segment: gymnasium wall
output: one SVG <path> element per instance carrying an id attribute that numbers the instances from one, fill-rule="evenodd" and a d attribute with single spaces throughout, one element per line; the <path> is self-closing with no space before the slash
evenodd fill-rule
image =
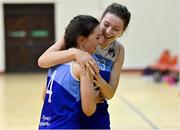
<path id="1" fill-rule="evenodd" d="M 179 51 L 178 50 L 179 54 L 179 62 L 180 60 L 180 1 L 178 1 L 178 39 Z"/>
<path id="2" fill-rule="evenodd" d="M 0 4 L 0 20 L 1 18 L 0 23 L 0 72 L 4 72 L 5 66 L 5 61 L 4 63 L 5 59 L 5 57 L 4 53 L 5 55 L 4 44 L 4 34 L 3 19 L 3 6 L 4 5 Z"/>
<path id="3" fill-rule="evenodd" d="M 180 4 L 179 0 L 30 0 L 31 3 L 55 3 L 55 22 L 56 20 L 55 27 L 57 41 L 63 35 L 65 27 L 72 18 L 73 17 L 79 14 L 89 14 L 94 16 L 100 18 L 102 13 L 106 7 L 108 5 L 114 2 L 125 4 L 128 7 L 132 14 L 132 18 L 129 26 L 123 37 L 118 40 L 124 44 L 126 50 L 126 54 L 124 66 L 125 69 L 141 69 L 149 64 L 154 62 L 163 49 L 167 48 L 174 54 L 180 53 L 180 37 L 178 37 L 180 30 L 180 25 L 178 21 L 180 21 Z M 25 3 L 30 2 L 25 0 L 0 0 L 0 61 L 0 72 L 3 72 L 5 69 L 4 31 L 3 24 L 3 3 Z"/>
<path id="4" fill-rule="evenodd" d="M 156 60 L 163 49 L 167 48 L 174 54 L 176 54 L 180 52 L 180 44 L 178 38 L 178 32 L 179 34 L 178 28 L 179 24 L 178 20 L 180 17 L 178 13 L 178 7 L 179 5 L 178 0 L 122 0 L 124 4 L 128 6 L 132 13 L 132 19 L 129 28 L 122 41 L 126 48 L 126 56 L 124 68 L 142 68 L 155 61 Z"/>

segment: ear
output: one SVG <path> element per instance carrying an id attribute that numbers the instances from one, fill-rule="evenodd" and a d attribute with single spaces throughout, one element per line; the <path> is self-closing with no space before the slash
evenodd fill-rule
<path id="1" fill-rule="evenodd" d="M 78 45 L 81 46 L 85 43 L 83 42 L 87 39 L 83 36 L 79 36 L 79 38 L 77 40 Z"/>

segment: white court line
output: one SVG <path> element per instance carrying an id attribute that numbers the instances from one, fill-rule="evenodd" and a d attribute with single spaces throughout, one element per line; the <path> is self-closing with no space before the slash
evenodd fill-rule
<path id="1" fill-rule="evenodd" d="M 144 114 L 136 107 L 126 99 L 119 94 L 120 95 L 117 94 L 118 99 L 120 100 L 134 112 L 143 119 L 143 121 L 147 123 L 152 129 L 157 130 L 161 130 L 146 116 L 144 115 L 146 114 Z"/>

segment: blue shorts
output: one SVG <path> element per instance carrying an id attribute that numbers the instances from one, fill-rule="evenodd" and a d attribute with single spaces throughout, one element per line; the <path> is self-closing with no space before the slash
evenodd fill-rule
<path id="1" fill-rule="evenodd" d="M 89 117 L 84 114 L 82 114 L 82 121 L 81 119 L 82 123 L 83 129 L 110 129 L 110 122 L 108 110 L 108 105 L 106 101 L 103 103 L 98 104 L 95 112 L 92 116 Z"/>

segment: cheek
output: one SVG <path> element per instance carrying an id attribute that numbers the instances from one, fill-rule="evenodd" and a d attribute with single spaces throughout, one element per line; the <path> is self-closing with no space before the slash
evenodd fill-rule
<path id="1" fill-rule="evenodd" d="M 105 30 L 105 26 L 103 25 L 100 26 L 101 31 L 104 31 Z"/>
<path id="2" fill-rule="evenodd" d="M 95 46 L 95 45 L 92 41 L 89 45 L 89 48 L 91 48 Z"/>
<path id="3" fill-rule="evenodd" d="M 87 50 L 92 48 L 92 42 L 88 42 L 84 48 Z"/>
<path id="4" fill-rule="evenodd" d="M 96 48 L 96 42 L 95 44 L 93 40 L 88 46 L 88 49 L 94 49 L 95 46 Z"/>
<path id="5" fill-rule="evenodd" d="M 123 32 L 117 32 L 115 35 L 115 37 L 121 37 L 123 34 Z"/>
<path id="6" fill-rule="evenodd" d="M 102 23 L 99 25 L 100 29 L 104 28 L 103 27 L 103 24 Z"/>

